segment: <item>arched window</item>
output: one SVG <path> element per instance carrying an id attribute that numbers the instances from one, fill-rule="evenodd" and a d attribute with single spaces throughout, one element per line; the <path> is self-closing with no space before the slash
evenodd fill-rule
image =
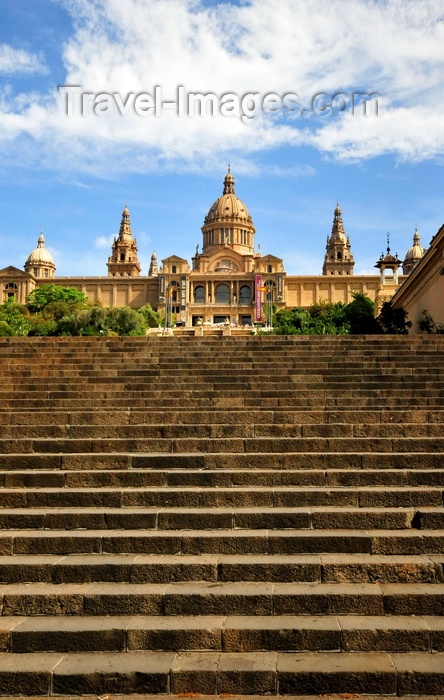
<path id="1" fill-rule="evenodd" d="M 337 253 L 337 259 L 340 260 L 342 259 L 342 254 L 339 250 Z"/>
<path id="2" fill-rule="evenodd" d="M 244 285 L 240 287 L 240 297 L 239 301 L 241 305 L 249 305 L 251 304 L 252 296 L 252 292 L 250 287 L 246 285 Z"/>
<path id="3" fill-rule="evenodd" d="M 230 304 L 230 290 L 228 286 L 229 285 L 221 284 L 216 288 L 216 303 L 221 304 Z"/>
<path id="4" fill-rule="evenodd" d="M 272 265 L 268 265 L 267 268 L 267 273 L 272 273 L 273 271 Z"/>
<path id="5" fill-rule="evenodd" d="M 177 270 L 177 267 L 174 265 L 173 265 L 171 270 L 172 272 L 172 274 L 176 274 Z"/>
<path id="6" fill-rule="evenodd" d="M 194 290 L 194 303 L 199 304 L 204 304 L 205 302 L 205 290 L 203 286 L 196 286 Z"/>
<path id="7" fill-rule="evenodd" d="M 16 295 L 18 291 L 18 287 L 15 283 L 11 282 L 12 283 L 7 283 L 4 288 L 6 298 L 15 298 Z"/>
<path id="8" fill-rule="evenodd" d="M 120 256 L 120 261 L 123 261 L 121 262 L 125 261 L 125 253 L 121 253 Z"/>

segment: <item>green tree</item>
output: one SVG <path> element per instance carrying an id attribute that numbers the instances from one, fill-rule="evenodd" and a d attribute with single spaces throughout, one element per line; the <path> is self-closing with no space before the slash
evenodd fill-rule
<path id="1" fill-rule="evenodd" d="M 279 311 L 275 314 L 274 325 L 274 332 L 279 335 L 304 334 L 314 334 L 318 335 L 331 334 L 344 334 L 348 332 L 348 323 L 345 314 L 345 306 L 340 303 L 333 303 L 321 301 L 307 309 L 297 307 L 291 310 L 285 309 Z"/>
<path id="2" fill-rule="evenodd" d="M 381 332 L 381 328 L 376 320 L 374 315 L 375 311 L 375 303 L 366 295 L 359 292 L 352 293 L 353 301 L 346 305 L 345 310 L 345 316 L 348 322 L 351 334 L 376 334 Z"/>
<path id="3" fill-rule="evenodd" d="M 0 336 L 4 337 L 9 336 L 28 336 L 31 326 L 27 318 L 27 310 L 25 306 L 19 304 L 12 299 L 9 299 L 0 306 Z"/>
<path id="4" fill-rule="evenodd" d="M 52 308 L 53 312 L 60 309 L 65 312 L 70 309 L 86 307 L 89 303 L 88 297 L 82 292 L 74 288 L 60 286 L 53 284 L 47 284 L 38 287 L 31 292 L 27 299 L 27 307 L 32 312 L 39 312 L 49 308 L 50 313 Z M 62 317 L 64 313 L 58 315 Z M 57 305 L 65 305 L 60 307 Z"/>
<path id="5" fill-rule="evenodd" d="M 138 310 L 144 317 L 148 327 L 153 328 L 159 328 L 162 322 L 161 315 L 152 308 L 150 304 L 147 303 L 142 307 Z"/>
<path id="6" fill-rule="evenodd" d="M 430 334 L 444 334 L 444 324 L 437 324 L 431 315 L 428 310 L 424 310 L 422 313 L 424 317 L 419 323 L 420 330 L 426 332 Z"/>
<path id="7" fill-rule="evenodd" d="M 111 308 L 107 310 L 106 322 L 106 328 L 107 332 L 112 332 L 119 335 L 141 336 L 146 335 L 147 328 L 147 324 L 143 314 L 130 307 L 121 307 L 117 308 Z"/>
<path id="8" fill-rule="evenodd" d="M 383 303 L 380 314 L 377 319 L 377 321 L 385 334 L 408 334 L 408 330 L 412 325 L 411 321 L 407 321 L 408 314 L 403 307 L 395 308 L 392 305 L 390 301 Z"/>

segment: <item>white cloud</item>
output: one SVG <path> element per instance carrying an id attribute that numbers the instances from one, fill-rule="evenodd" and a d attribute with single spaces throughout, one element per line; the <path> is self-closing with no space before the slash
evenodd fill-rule
<path id="1" fill-rule="evenodd" d="M 110 248 L 113 242 L 116 235 L 112 234 L 107 236 L 103 235 L 96 237 L 95 242 L 94 241 L 95 248 L 99 249 Z"/>
<path id="2" fill-rule="evenodd" d="M 11 46 L 7 44 L 0 44 L 0 74 L 12 75 L 15 74 L 39 74 L 46 73 L 48 69 L 42 55 L 38 54 L 32 54 L 20 49 L 15 49 Z"/>
<path id="3" fill-rule="evenodd" d="M 134 0 L 64 0 L 74 20 L 74 32 L 63 51 L 67 85 L 78 85 L 90 93 L 118 93 L 124 100 L 129 92 L 152 94 L 156 85 L 161 87 L 165 100 L 174 100 L 178 84 L 190 92 L 243 95 L 247 92 L 287 94 L 294 91 L 306 105 L 316 93 L 378 92 L 384 98 L 380 116 L 290 117 L 283 110 L 276 116 L 258 114 L 249 124 L 236 117 L 177 117 L 173 111 L 164 111 L 161 117 L 141 117 L 132 112 L 127 117 L 66 117 L 64 95 L 3 96 L 0 105 L 0 143 L 5 147 L 26 135 L 34 141 L 27 154 L 46 166 L 113 177 L 122 171 L 145 172 L 157 169 L 212 168 L 215 156 L 233 161 L 233 155 L 246 170 L 251 170 L 250 155 L 277 147 L 307 144 L 337 159 L 365 159 L 388 152 L 412 162 L 444 155 L 444 128 L 441 116 L 444 110 L 444 19 L 441 0 L 376 2 L 372 0 L 306 0 L 302 3 L 280 0 L 278 12 L 275 0 L 252 0 L 239 6 L 223 3 L 208 8 L 198 0 L 160 0 L 150 3 Z M 298 169 L 295 175 L 311 175 Z"/>

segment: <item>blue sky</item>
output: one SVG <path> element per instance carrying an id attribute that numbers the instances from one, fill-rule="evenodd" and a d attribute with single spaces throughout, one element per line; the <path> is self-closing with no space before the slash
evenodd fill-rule
<path id="1" fill-rule="evenodd" d="M 200 229 L 206 212 L 221 193 L 228 162 L 236 179 L 236 192 L 251 212 L 262 252 L 282 257 L 289 274 L 320 274 L 336 201 L 340 204 L 355 259 L 355 274 L 372 272 L 390 231 L 392 251 L 404 257 L 417 226 L 425 247 L 444 221 L 443 173 L 444 155 L 444 16 L 442 0 L 255 0 L 235 2 L 204 0 L 0 0 L 0 268 L 12 264 L 21 269 L 42 228 L 60 275 L 104 275 L 113 235 L 118 232 L 123 206 L 128 203 L 144 275 L 153 249 L 161 259 L 174 254 L 190 259 L 202 239 Z M 186 93 L 214 94 L 218 106 L 216 116 L 177 116 L 175 109 L 162 109 L 158 115 L 118 114 L 66 115 L 66 96 L 58 91 L 58 86 L 74 86 L 93 95 L 153 95 L 155 86 L 160 86 L 165 100 L 172 101 L 180 84 Z M 378 93 L 379 114 L 352 114 L 348 108 L 323 115 L 310 113 L 312 97 Z M 249 120 L 221 113 L 222 95 L 242 97 L 247 93 L 257 94 L 255 115 Z M 307 111 L 302 117 L 285 107 L 268 114 L 262 109 L 263 97 L 294 94 Z"/>

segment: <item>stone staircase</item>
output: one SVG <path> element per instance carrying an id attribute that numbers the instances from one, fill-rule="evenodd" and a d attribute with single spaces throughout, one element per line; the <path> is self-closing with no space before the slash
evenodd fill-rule
<path id="1" fill-rule="evenodd" d="M 148 695 L 194 697 L 199 695 L 400 696 L 444 697 L 444 337 L 325 337 L 0 339 L 0 597 L 0 696 Z"/>

